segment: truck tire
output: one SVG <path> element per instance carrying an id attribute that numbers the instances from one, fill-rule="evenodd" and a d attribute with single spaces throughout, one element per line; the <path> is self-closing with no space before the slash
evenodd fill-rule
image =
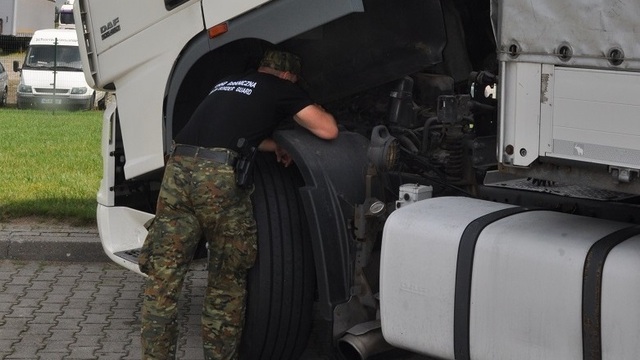
<path id="1" fill-rule="evenodd" d="M 295 166 L 285 168 L 276 162 L 273 153 L 258 154 L 256 161 L 255 174 L 255 190 L 253 196 L 254 212 L 258 228 L 258 259 L 248 278 L 248 292 L 245 322 L 240 358 L 244 360 L 271 359 L 277 360 L 299 359 L 301 354 L 305 350 L 311 327 L 313 305 L 316 285 L 315 280 L 315 270 L 309 234 L 298 190 L 303 183 Z"/>

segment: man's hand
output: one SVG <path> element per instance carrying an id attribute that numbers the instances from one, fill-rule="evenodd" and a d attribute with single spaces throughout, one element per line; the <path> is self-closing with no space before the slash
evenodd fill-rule
<path id="1" fill-rule="evenodd" d="M 283 148 L 277 145 L 276 146 L 275 152 L 277 159 L 277 161 L 283 164 L 285 166 L 283 167 L 288 167 L 293 161 L 293 160 L 288 152 Z"/>
<path id="2" fill-rule="evenodd" d="M 278 145 L 273 139 L 267 138 L 262 141 L 259 145 L 258 150 L 268 152 L 273 152 L 276 154 L 277 162 L 282 163 L 287 168 L 293 161 L 289 153 L 283 148 Z"/>

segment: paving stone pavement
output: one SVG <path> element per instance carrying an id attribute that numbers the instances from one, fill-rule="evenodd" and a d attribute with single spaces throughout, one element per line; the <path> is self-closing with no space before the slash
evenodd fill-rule
<path id="1" fill-rule="evenodd" d="M 96 226 L 73 226 L 62 223 L 23 221 L 0 223 L 0 359 L 56 360 L 105 359 L 140 359 L 140 310 L 142 302 L 143 277 L 111 262 L 102 250 Z M 180 334 L 177 358 L 183 360 L 203 360 L 200 324 L 200 316 L 207 274 L 204 261 L 195 261 L 188 272 L 179 303 L 179 318 Z M 318 354 L 312 331 L 310 345 L 299 360 L 322 360 L 327 358 Z M 383 355 L 377 360 L 423 360 L 427 358 L 408 356 L 390 357 Z"/>
<path id="2" fill-rule="evenodd" d="M 41 359 L 45 360 L 68 359 L 140 359 L 140 309 L 143 280 L 141 276 L 109 262 L 60 262 L 0 260 L 0 359 Z M 203 264 L 196 263 L 188 274 L 180 303 L 180 333 L 178 359 L 199 360 L 203 359 L 200 332 L 200 313 L 206 280 L 206 272 Z"/>
<path id="3" fill-rule="evenodd" d="M 102 250 L 96 226 L 74 226 L 64 223 L 15 220 L 0 224 L 0 359 L 40 359 L 45 360 L 68 359 L 140 359 L 140 311 L 142 296 L 143 277 L 111 262 Z M 195 261 L 188 273 L 179 304 L 180 337 L 178 359 L 199 360 L 203 359 L 200 326 L 200 315 L 207 275 L 204 263 Z"/>
<path id="4" fill-rule="evenodd" d="M 103 252 L 96 226 L 73 226 L 64 223 L 14 220 L 0 224 L 0 359 L 54 360 L 59 359 L 140 359 L 140 310 L 144 277 L 114 264 Z M 203 360 L 200 321 L 200 316 L 207 276 L 205 262 L 197 261 L 192 264 L 185 281 L 179 304 L 180 337 L 178 343 L 178 359 Z M 305 354 L 303 360 L 321 359 L 312 351 Z"/>

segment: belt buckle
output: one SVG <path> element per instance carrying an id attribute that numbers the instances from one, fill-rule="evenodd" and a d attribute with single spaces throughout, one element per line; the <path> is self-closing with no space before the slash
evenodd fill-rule
<path id="1" fill-rule="evenodd" d="M 229 165 L 230 160 L 230 156 L 231 154 L 229 149 L 223 148 L 213 148 L 208 151 L 210 151 L 215 154 L 221 154 L 220 158 L 221 157 L 219 161 L 220 163 L 225 165 Z"/>
<path id="2" fill-rule="evenodd" d="M 229 150 L 228 149 L 226 150 L 225 151 L 226 156 L 225 163 L 228 165 L 230 165 L 231 159 L 231 154 Z"/>

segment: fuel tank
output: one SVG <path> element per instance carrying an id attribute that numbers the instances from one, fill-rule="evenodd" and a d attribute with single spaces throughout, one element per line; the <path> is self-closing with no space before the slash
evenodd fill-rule
<path id="1" fill-rule="evenodd" d="M 383 232 L 380 293 L 382 329 L 385 339 L 392 345 L 430 356 L 447 359 L 640 359 L 640 228 L 631 224 L 589 218 L 539 209 L 531 209 L 461 197 L 443 197 L 424 200 L 401 208 L 389 216 Z"/>

